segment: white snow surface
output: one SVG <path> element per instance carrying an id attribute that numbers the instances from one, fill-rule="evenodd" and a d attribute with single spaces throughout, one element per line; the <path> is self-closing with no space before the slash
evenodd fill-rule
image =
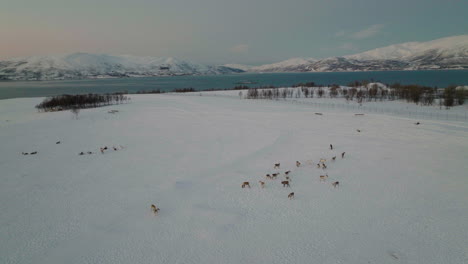
<path id="1" fill-rule="evenodd" d="M 38 113 L 34 108 L 43 98 L 0 99 L 0 263 L 113 263 L 360 263 L 455 263 L 468 263 L 468 179 L 467 174 L 468 126 L 466 122 L 425 120 L 415 126 L 416 119 L 378 114 L 355 116 L 353 111 L 321 108 L 278 101 L 242 100 L 237 96 L 238 91 L 188 94 L 131 95 L 131 103 L 91 109 L 82 109 L 75 120 L 69 111 Z M 291 170 L 291 188 L 281 186 L 286 170 Z M 265 173 L 281 172 L 277 180 L 265 180 Z M 326 158 L 327 170 L 317 169 L 315 165 L 322 158 Z M 153 215 L 149 207 L 154 203 L 161 209 L 158 215 Z M 104 146 L 120 148 L 100 153 L 99 148 Z M 319 182 L 319 175 L 329 174 L 327 182 Z M 241 189 L 243 181 L 250 181 L 251 188 Z M 91 151 L 96 154 L 78 156 L 80 151 Z M 259 187 L 258 180 L 266 181 L 265 189 Z M 296 194 L 293 200 L 286 198 L 291 191 Z M 273 170 L 273 164 L 279 162 L 282 168 Z M 21 152 L 34 152 L 38 154 L 23 156 Z M 331 183 L 339 180 L 339 187 L 333 188 Z M 301 161 L 302 167 L 295 167 L 295 161 Z M 112 109 L 120 111 L 113 114 L 107 112 Z M 329 160 L 337 155 L 335 163 Z"/>

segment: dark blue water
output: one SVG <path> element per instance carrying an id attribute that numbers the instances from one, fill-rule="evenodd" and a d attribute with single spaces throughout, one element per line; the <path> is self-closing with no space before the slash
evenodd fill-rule
<path id="1" fill-rule="evenodd" d="M 439 71 L 391 71 L 369 72 L 337 72 L 315 73 L 269 73 L 261 74 L 255 73 L 228 75 L 206 76 L 184 76 L 162 77 L 136 78 L 85 80 L 53 81 L 31 81 L 27 82 L 11 81 L 0 82 L 0 99 L 24 97 L 42 97 L 63 94 L 104 93 L 121 92 L 126 91 L 130 93 L 153 90 L 170 91 L 183 88 L 193 88 L 197 90 L 210 89 L 230 89 L 244 81 L 256 82 L 252 84 L 245 84 L 250 87 L 269 86 L 287 86 L 303 82 L 313 82 L 324 85 L 333 84 L 345 85 L 354 81 L 371 80 L 389 84 L 397 82 L 404 84 L 416 84 L 442 88 L 451 85 L 468 85 L 468 70 Z"/>

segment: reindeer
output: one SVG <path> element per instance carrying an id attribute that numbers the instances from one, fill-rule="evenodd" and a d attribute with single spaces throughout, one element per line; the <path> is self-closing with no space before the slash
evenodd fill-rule
<path id="1" fill-rule="evenodd" d="M 419 125 L 420 123 L 421 122 L 416 122 L 415 125 Z"/>
<path id="2" fill-rule="evenodd" d="M 361 132 L 361 130 L 359 129 L 355 130 L 358 132 Z"/>
<path id="3" fill-rule="evenodd" d="M 291 192 L 288 196 L 289 200 L 290 199 L 294 198 L 294 192 Z"/>
<path id="4" fill-rule="evenodd" d="M 84 152 L 80 152 L 79 155 L 84 155 Z"/>
<path id="5" fill-rule="evenodd" d="M 276 163 L 275 165 L 274 163 L 274 169 L 279 169 L 280 167 L 280 163 Z"/>
<path id="6" fill-rule="evenodd" d="M 323 164 L 322 162 L 322 169 L 326 169 L 327 167 L 324 162 Z"/>
<path id="7" fill-rule="evenodd" d="M 289 170 L 284 173 L 286 175 L 290 175 L 288 174 L 292 171 Z"/>
<path id="8" fill-rule="evenodd" d="M 335 189 L 338 185 L 339 187 L 339 181 L 335 181 L 337 182 L 333 182 L 332 185 Z"/>
<path id="9" fill-rule="evenodd" d="M 264 188 L 265 182 L 261 181 L 259 181 L 261 188 Z"/>
<path id="10" fill-rule="evenodd" d="M 37 154 L 37 151 L 33 152 L 31 152 L 30 155 L 34 155 Z"/>
<path id="11" fill-rule="evenodd" d="M 341 155 L 343 159 L 345 155 L 345 152 L 344 151 Z"/>
<path id="12" fill-rule="evenodd" d="M 160 209 L 158 208 L 153 204 L 151 205 L 151 209 L 156 216 L 157 214 Z"/>
<path id="13" fill-rule="evenodd" d="M 321 168 L 321 167 L 320 163 L 317 163 L 317 168 Z"/>
<path id="14" fill-rule="evenodd" d="M 272 176 L 270 174 L 266 174 L 266 178 L 271 179 L 272 179 Z"/>
<path id="15" fill-rule="evenodd" d="M 333 146 L 334 145 L 330 144 L 330 150 L 333 150 Z"/>
<path id="16" fill-rule="evenodd" d="M 93 152 L 89 151 L 86 153 L 90 155 L 91 154 L 93 154 Z"/>
<path id="17" fill-rule="evenodd" d="M 279 174 L 280 173 L 275 173 L 271 175 L 272 177 L 272 179 L 276 179 Z"/>
<path id="18" fill-rule="evenodd" d="M 28 155 L 30 154 L 26 152 L 22 152 L 22 155 Z"/>
<path id="19" fill-rule="evenodd" d="M 334 156 L 333 158 L 332 156 L 332 161 L 335 161 L 336 160 L 336 156 Z"/>
<path id="20" fill-rule="evenodd" d="M 282 181 L 281 184 L 283 184 L 283 187 L 287 187 L 285 186 L 290 187 L 289 182 L 290 181 Z"/>
<path id="21" fill-rule="evenodd" d="M 290 177 L 289 176 L 285 176 L 285 178 L 287 181 L 291 181 Z"/>
<path id="22" fill-rule="evenodd" d="M 57 141 L 56 144 L 61 144 L 61 142 L 59 141 Z"/>
<path id="23" fill-rule="evenodd" d="M 296 166 L 299 167 L 301 166 L 301 163 L 298 161 L 296 161 Z"/>
<path id="24" fill-rule="evenodd" d="M 326 162 L 326 159 L 321 158 L 320 161 L 320 163 L 322 163 Z"/>
<path id="25" fill-rule="evenodd" d="M 320 179 L 321 183 L 322 181 L 326 181 L 326 180 L 328 177 L 327 173 L 326 175 L 320 175 Z"/>
<path id="26" fill-rule="evenodd" d="M 113 150 L 115 151 L 119 150 L 114 146 L 113 145 Z"/>
<path id="27" fill-rule="evenodd" d="M 104 148 L 101 147 L 100 150 L 101 153 L 104 154 Z"/>
<path id="28" fill-rule="evenodd" d="M 249 182 L 242 182 L 244 183 L 240 186 L 243 188 L 245 188 L 247 185 L 250 189 L 250 185 Z"/>

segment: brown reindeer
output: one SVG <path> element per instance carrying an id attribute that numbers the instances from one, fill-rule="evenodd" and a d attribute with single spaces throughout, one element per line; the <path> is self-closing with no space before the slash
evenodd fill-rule
<path id="1" fill-rule="evenodd" d="M 276 163 L 275 165 L 274 163 L 274 169 L 279 169 L 280 167 L 280 163 Z"/>
<path id="2" fill-rule="evenodd" d="M 240 186 L 243 188 L 245 188 L 247 185 L 250 189 L 250 185 L 249 182 L 242 182 L 244 183 Z"/>
<path id="3" fill-rule="evenodd" d="M 321 168 L 321 164 L 319 163 L 317 163 L 317 168 Z"/>
<path id="4" fill-rule="evenodd" d="M 283 184 L 283 187 L 287 187 L 285 186 L 290 187 L 289 182 L 290 181 L 282 181 L 281 184 Z"/>
<path id="5" fill-rule="evenodd" d="M 339 187 L 339 181 L 335 181 L 337 182 L 333 182 L 332 185 L 335 189 L 338 185 Z"/>
<path id="6" fill-rule="evenodd" d="M 358 132 L 361 132 L 361 130 L 359 129 L 355 130 Z"/>
<path id="7" fill-rule="evenodd" d="M 292 171 L 289 170 L 284 173 L 286 175 L 290 175 L 288 174 Z"/>
<path id="8" fill-rule="evenodd" d="M 333 150 L 333 146 L 334 145 L 330 144 L 330 149 Z"/>
<path id="9" fill-rule="evenodd" d="M 271 179 L 272 179 L 272 176 L 270 174 L 266 174 L 266 178 Z"/>
<path id="10" fill-rule="evenodd" d="M 332 161 L 335 161 L 336 160 L 336 156 L 334 156 L 333 158 L 332 156 Z"/>
<path id="11" fill-rule="evenodd" d="M 290 199 L 294 198 L 294 192 L 291 192 L 288 196 L 289 200 Z"/>
<path id="12" fill-rule="evenodd" d="M 153 204 L 151 205 L 151 209 L 155 215 L 157 214 L 160 209 L 158 208 Z"/>
<path id="13" fill-rule="evenodd" d="M 327 167 L 324 162 L 323 164 L 322 162 L 322 169 L 326 169 Z"/>
<path id="14" fill-rule="evenodd" d="M 104 148 L 101 147 L 100 150 L 101 153 L 104 154 Z"/>
<path id="15" fill-rule="evenodd" d="M 296 166 L 299 167 L 301 166 L 301 163 L 298 161 L 296 161 Z"/>
<path id="16" fill-rule="evenodd" d="M 279 174 L 280 173 L 275 173 L 271 175 L 272 177 L 272 179 L 276 179 Z"/>
<path id="17" fill-rule="evenodd" d="M 261 188 L 264 188 L 265 182 L 261 181 L 259 181 Z"/>
<path id="18" fill-rule="evenodd" d="M 343 159 L 345 155 L 345 152 L 344 151 L 341 155 Z"/>
<path id="19" fill-rule="evenodd" d="M 326 181 L 326 180 L 328 177 L 327 173 L 326 175 L 320 175 L 320 181 Z"/>

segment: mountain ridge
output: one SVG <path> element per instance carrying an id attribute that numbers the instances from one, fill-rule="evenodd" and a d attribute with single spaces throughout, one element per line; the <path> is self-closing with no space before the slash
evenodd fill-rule
<path id="1" fill-rule="evenodd" d="M 75 79 L 98 78 L 127 77 L 173 76 L 176 75 L 199 75 L 222 74 L 243 72 L 242 70 L 231 68 L 224 66 L 215 66 L 199 64 L 181 60 L 171 57 L 142 57 L 130 55 L 115 55 L 83 53 L 82 52 L 69 54 L 21 57 L 0 61 L 0 80 L 52 80 Z"/>
<path id="2" fill-rule="evenodd" d="M 218 66 L 199 64 L 171 57 L 160 57 L 124 55 L 95 54 L 78 52 L 79 53 L 43 56 L 34 56 L 14 58 L 0 61 L 0 80 L 51 80 L 124 77 L 140 77 L 186 75 L 205 75 L 228 74 L 246 72 L 327 72 L 360 71 L 411 70 L 460 69 L 468 69 L 468 35 L 459 35 L 423 42 L 410 42 L 391 45 L 355 54 L 322 59 L 306 58 L 293 58 L 280 62 L 256 66 L 229 64 Z"/>
<path id="3" fill-rule="evenodd" d="M 323 72 L 346 71 L 401 70 L 418 70 L 441 69 L 464 69 L 468 68 L 468 35 L 459 35 L 423 42 L 410 42 L 386 46 L 351 55 L 331 57 L 316 60 L 297 58 L 287 60 L 275 63 L 257 66 L 243 66 L 247 71 L 256 72 Z M 296 64 L 290 63 L 296 61 Z"/>

